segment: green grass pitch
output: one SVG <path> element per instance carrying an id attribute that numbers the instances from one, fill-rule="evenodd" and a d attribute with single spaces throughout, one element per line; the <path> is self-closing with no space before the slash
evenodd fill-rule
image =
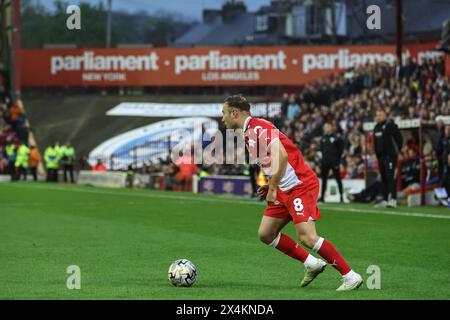
<path id="1" fill-rule="evenodd" d="M 0 299 L 299 299 L 450 299 L 450 210 L 443 208 L 406 208 L 380 210 L 364 205 L 345 205 L 327 204 L 320 206 L 322 217 L 316 224 L 319 234 L 333 242 L 352 267 L 367 280 L 369 265 L 379 265 L 381 272 L 381 290 L 369 290 L 366 285 L 355 292 L 339 293 L 334 290 L 340 285 L 340 274 L 330 266 L 308 287 L 300 288 L 299 283 L 303 275 L 304 266 L 257 240 L 257 231 L 263 209 L 261 204 L 245 198 L 138 190 L 119 190 L 81 186 L 22 183 L 3 183 L 0 188 Z M 179 288 L 171 286 L 167 278 L 169 263 L 180 258 L 187 258 L 196 264 L 198 271 L 197 283 L 191 288 Z M 66 288 L 67 268 L 72 264 L 81 268 L 81 290 L 70 290 Z M 294 237 L 294 228 L 290 223 L 284 231 Z"/>

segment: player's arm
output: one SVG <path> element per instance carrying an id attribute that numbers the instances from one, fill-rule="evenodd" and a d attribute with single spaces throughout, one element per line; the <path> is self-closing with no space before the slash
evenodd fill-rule
<path id="1" fill-rule="evenodd" d="M 279 139 L 274 139 L 270 144 L 270 152 L 272 168 L 273 171 L 269 181 L 268 193 L 266 199 L 269 204 L 274 204 L 276 197 L 276 193 L 277 187 L 285 173 L 287 167 L 288 159 L 288 155 L 284 147 Z"/>

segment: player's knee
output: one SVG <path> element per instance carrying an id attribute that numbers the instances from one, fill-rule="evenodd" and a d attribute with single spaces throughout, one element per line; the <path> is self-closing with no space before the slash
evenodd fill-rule
<path id="1" fill-rule="evenodd" d="M 260 241 L 261 241 L 266 244 L 271 244 L 276 237 L 277 237 L 277 233 L 264 231 L 265 230 L 260 230 L 259 229 L 258 234 Z"/>
<path id="2" fill-rule="evenodd" d="M 316 243 L 318 239 L 319 238 L 315 235 L 308 235 L 304 234 L 306 235 L 301 235 L 299 236 L 299 240 L 300 240 L 302 244 L 311 249 L 313 248 Z"/>

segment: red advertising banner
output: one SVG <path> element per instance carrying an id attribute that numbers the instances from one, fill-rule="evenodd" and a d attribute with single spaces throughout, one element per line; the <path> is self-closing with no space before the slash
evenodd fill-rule
<path id="1" fill-rule="evenodd" d="M 446 76 L 450 77 L 450 54 L 446 54 L 445 64 L 446 66 Z"/>
<path id="2" fill-rule="evenodd" d="M 369 62 L 380 61 L 391 63 L 395 62 L 395 46 L 316 46 L 294 47 L 255 47 L 233 48 L 227 47 L 133 49 L 23 49 L 21 53 L 23 86 L 180 86 L 273 85 L 285 85 L 294 86 L 301 85 L 349 68 Z M 410 56 L 416 59 L 439 54 L 431 51 L 434 47 L 435 43 L 406 46 L 404 56 Z"/>

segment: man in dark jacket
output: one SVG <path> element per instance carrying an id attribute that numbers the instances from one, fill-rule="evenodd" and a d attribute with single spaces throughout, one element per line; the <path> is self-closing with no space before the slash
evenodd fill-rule
<path id="1" fill-rule="evenodd" d="M 395 208 L 397 205 L 396 179 L 395 174 L 398 156 L 401 150 L 403 143 L 402 136 L 398 127 L 392 119 L 388 119 L 386 113 L 383 109 L 379 109 L 376 113 L 375 119 L 376 123 L 374 130 L 375 146 L 375 151 L 378 162 L 379 172 L 381 176 L 383 188 L 383 201 L 376 205 L 378 207 L 390 207 Z M 390 194 L 391 198 L 388 203 L 389 196 Z"/>
<path id="2" fill-rule="evenodd" d="M 324 132 L 320 142 L 320 149 L 322 154 L 321 167 L 322 185 L 321 196 L 322 197 L 318 200 L 324 202 L 324 196 L 326 191 L 328 178 L 330 169 L 333 171 L 333 175 L 337 182 L 340 194 L 340 202 L 343 203 L 343 188 L 339 170 L 343 148 L 343 140 L 339 137 L 336 136 L 333 132 L 333 128 L 330 123 L 326 123 L 323 128 Z"/>

